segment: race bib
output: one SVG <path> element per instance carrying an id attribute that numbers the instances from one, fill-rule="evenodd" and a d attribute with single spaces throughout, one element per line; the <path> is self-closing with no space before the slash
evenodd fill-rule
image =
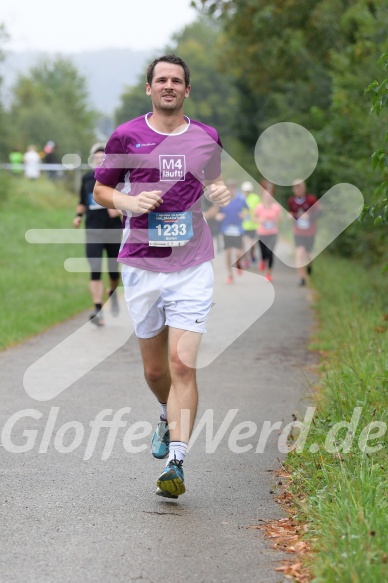
<path id="1" fill-rule="evenodd" d="M 94 201 L 93 197 L 93 193 L 88 193 L 88 206 L 89 210 L 99 210 L 105 208 Z"/>
<path id="2" fill-rule="evenodd" d="M 163 213 L 153 212 L 149 213 L 148 218 L 148 228 L 149 246 L 164 247 L 169 247 L 182 246 L 186 245 L 193 236 L 192 217 L 192 211 L 185 212 L 167 212 Z"/>
<path id="3" fill-rule="evenodd" d="M 236 225 L 228 225 L 224 231 L 224 234 L 228 236 L 239 236 L 241 233 L 240 228 Z"/>
<path id="4" fill-rule="evenodd" d="M 298 219 L 297 218 L 296 224 L 299 229 L 304 230 L 309 228 L 310 226 L 310 220 L 307 218 L 302 217 Z"/>
<path id="5" fill-rule="evenodd" d="M 271 230 L 276 228 L 276 225 L 274 221 L 267 220 L 269 221 L 263 221 L 263 228 L 266 230 Z"/>

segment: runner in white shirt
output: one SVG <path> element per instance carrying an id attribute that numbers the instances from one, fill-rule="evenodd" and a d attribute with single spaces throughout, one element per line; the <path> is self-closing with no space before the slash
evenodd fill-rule
<path id="1" fill-rule="evenodd" d="M 34 145 L 29 145 L 27 151 L 24 155 L 24 163 L 25 167 L 24 171 L 25 173 L 25 177 L 31 179 L 36 179 L 40 177 L 40 168 L 41 160 L 39 155 Z"/>

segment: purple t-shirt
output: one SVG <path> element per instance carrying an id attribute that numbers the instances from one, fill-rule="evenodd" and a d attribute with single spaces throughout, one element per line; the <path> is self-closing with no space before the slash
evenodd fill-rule
<path id="1" fill-rule="evenodd" d="M 123 124 L 116 129 L 108 141 L 103 162 L 95 171 L 96 180 L 131 196 L 136 195 L 143 191 L 160 190 L 163 202 L 154 212 L 147 214 L 128 213 L 123 219 L 123 238 L 118 260 L 131 266 L 158 272 L 175 272 L 204 262 L 214 257 L 213 243 L 210 230 L 203 216 L 200 199 L 203 191 L 203 180 L 214 180 L 221 175 L 221 157 L 222 145 L 215 129 L 196 121 L 185 118 L 188 123 L 179 134 L 162 134 L 153 129 L 148 123 L 149 113 Z"/>

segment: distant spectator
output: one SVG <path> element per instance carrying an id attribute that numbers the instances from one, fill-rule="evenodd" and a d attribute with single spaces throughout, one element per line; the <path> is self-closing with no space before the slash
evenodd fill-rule
<path id="1" fill-rule="evenodd" d="M 46 144 L 44 148 L 44 152 L 43 163 L 46 164 L 58 164 L 59 162 L 57 155 L 55 151 L 56 145 L 54 141 L 50 140 Z M 58 176 L 58 171 L 54 169 L 52 170 L 46 170 L 48 178 L 52 180 L 56 180 Z"/>
<path id="2" fill-rule="evenodd" d="M 25 167 L 24 168 L 24 174 L 26 178 L 35 180 L 40 177 L 40 168 L 41 160 L 39 155 L 34 145 L 29 145 L 25 154 L 23 158 Z"/>
<path id="3" fill-rule="evenodd" d="M 9 154 L 9 161 L 11 165 L 11 173 L 15 175 L 21 175 L 23 172 L 23 167 L 19 167 L 19 165 L 23 165 L 24 161 L 24 157 L 22 153 L 19 148 L 14 148 Z"/>

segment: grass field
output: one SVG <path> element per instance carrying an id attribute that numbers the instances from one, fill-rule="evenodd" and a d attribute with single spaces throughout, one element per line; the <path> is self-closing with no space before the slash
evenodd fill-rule
<path id="1" fill-rule="evenodd" d="M 84 257 L 84 244 L 31 244 L 26 241 L 25 234 L 28 229 L 71 229 L 77 201 L 76 195 L 70 193 L 59 183 L 55 183 L 43 178 L 36 181 L 28 181 L 23 178 L 11 178 L 3 174 L 0 177 L 0 211 L 3 242 L 3 251 L 0 258 L 0 290 L 1 294 L 0 313 L 0 349 L 7 347 L 41 331 L 91 306 L 88 288 L 88 273 L 68 273 L 63 266 L 67 257 Z"/>
<path id="2" fill-rule="evenodd" d="M 322 381 L 316 395 L 317 415 L 302 453 L 288 454 L 287 468 L 291 475 L 291 487 L 298 510 L 297 519 L 308 524 L 308 538 L 313 545 L 312 570 L 315 583 L 382 583 L 388 580 L 388 463 L 387 440 L 388 406 L 388 313 L 387 274 L 381 274 L 381 267 L 367 271 L 354 262 L 326 257 L 316 260 L 315 281 L 318 299 L 315 306 L 319 328 L 313 347 L 321 353 Z M 353 415 L 353 427 L 335 425 L 340 422 L 350 422 Z"/>

